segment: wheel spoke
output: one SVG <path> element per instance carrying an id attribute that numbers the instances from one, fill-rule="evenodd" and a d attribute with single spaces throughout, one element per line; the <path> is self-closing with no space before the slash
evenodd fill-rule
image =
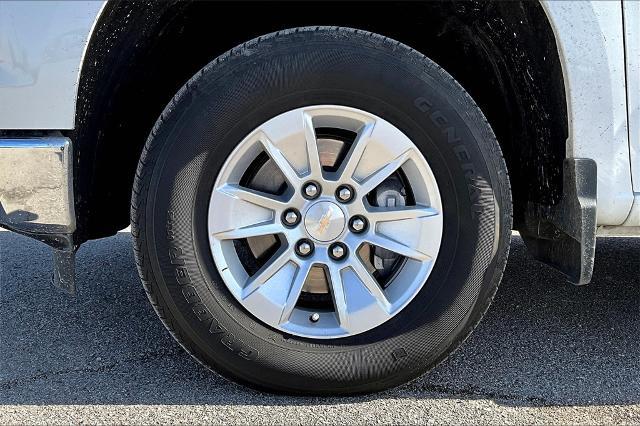
<path id="1" fill-rule="evenodd" d="M 257 224 L 224 231 L 214 233 L 213 236 L 220 240 L 240 239 L 260 236 L 277 234 L 281 233 L 285 230 L 282 225 L 278 223 L 267 222 Z"/>
<path id="2" fill-rule="evenodd" d="M 372 233 L 364 237 L 366 242 L 375 246 L 389 250 L 397 254 L 413 259 L 421 261 L 429 260 L 430 256 L 422 252 L 415 248 L 406 245 L 378 233 Z"/>
<path id="3" fill-rule="evenodd" d="M 391 305 L 383 290 L 375 279 L 361 262 L 357 255 L 353 255 L 355 257 L 351 263 L 351 268 L 361 282 L 376 300 L 380 308 L 387 314 L 389 314 L 391 309 Z"/>
<path id="4" fill-rule="evenodd" d="M 216 190 L 220 191 L 220 192 L 237 199 L 272 210 L 277 211 L 285 209 L 287 205 L 284 201 L 271 194 L 266 193 L 243 187 L 236 184 L 226 184 Z"/>
<path id="5" fill-rule="evenodd" d="M 415 206 L 404 207 L 391 209 L 384 207 L 375 207 L 369 208 L 367 216 L 371 223 L 385 222 L 407 220 L 435 216 L 439 214 L 437 210 L 431 207 Z"/>
<path id="6" fill-rule="evenodd" d="M 290 261 L 291 257 L 291 248 L 285 247 L 272 256 L 272 258 L 268 260 L 266 264 L 261 267 L 255 274 L 248 278 L 242 291 L 242 299 L 246 299 L 262 285 L 266 282 Z"/>
<path id="7" fill-rule="evenodd" d="M 351 107 L 321 104 L 304 106 L 286 111 L 263 122 L 240 142 L 218 173 L 208 205 L 207 228 L 211 253 L 227 288 L 243 308 L 259 321 L 280 332 L 311 339 L 343 338 L 372 330 L 399 313 L 422 288 L 433 268 L 442 243 L 444 209 L 435 175 L 420 150 L 406 134 L 383 117 Z M 374 207 L 369 197 L 397 175 L 402 174 L 401 185 L 415 202 L 406 207 L 385 194 L 387 200 Z M 245 239 L 258 260 L 269 257 L 258 269 L 248 267 L 244 257 L 247 253 L 235 241 Z M 352 143 L 339 144 L 340 135 L 322 136 L 329 128 L 357 132 Z M 336 168 L 324 170 L 321 162 L 325 156 L 329 159 L 337 158 Z M 306 291 L 324 294 L 308 304 Z M 378 273 L 391 277 L 389 285 L 382 285 Z M 402 188 L 391 185 L 385 191 L 403 192 Z M 271 249 L 274 236 L 281 243 L 279 248 Z M 319 192 L 305 185 L 318 183 Z M 367 260 L 370 256 L 378 272 Z M 345 251 L 335 249 L 342 244 Z M 265 167 L 255 167 L 260 161 Z M 390 262 L 397 257 L 402 262 Z M 255 186 L 245 181 L 258 182 Z M 349 188 L 351 197 L 343 188 Z"/>
<path id="8" fill-rule="evenodd" d="M 407 150 L 379 169 L 367 177 L 364 181 L 360 182 L 360 194 L 364 195 L 369 193 L 379 185 L 393 173 L 401 167 L 409 158 L 411 154 L 411 150 Z"/>
<path id="9" fill-rule="evenodd" d="M 312 267 L 312 262 L 302 262 L 298 267 L 294 277 L 282 311 L 279 323 L 282 324 L 288 321 L 296 305 L 307 277 Z"/>
<path id="10" fill-rule="evenodd" d="M 344 181 L 352 178 L 372 135 L 375 126 L 375 122 L 371 122 L 366 124 L 361 130 L 352 145 L 338 172 L 339 179 Z"/>
<path id="11" fill-rule="evenodd" d="M 317 144 L 317 138 L 311 116 L 303 112 L 302 117 L 305 137 L 310 176 L 320 179 L 322 176 L 322 171 Z"/>
<path id="12" fill-rule="evenodd" d="M 329 269 L 330 283 L 335 309 L 340 326 L 344 329 L 348 329 L 349 325 L 348 314 L 344 284 L 342 277 L 341 270 L 335 265 L 329 265 Z"/>
<path id="13" fill-rule="evenodd" d="M 288 182 L 295 187 L 300 186 L 300 177 L 297 172 L 284 155 L 281 150 L 277 148 L 269 138 L 265 134 L 261 134 L 260 140 L 265 150 L 269 156 L 274 162 L 282 173 Z"/>

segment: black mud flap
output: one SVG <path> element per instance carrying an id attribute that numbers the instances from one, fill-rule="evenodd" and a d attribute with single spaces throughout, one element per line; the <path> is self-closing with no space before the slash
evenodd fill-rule
<path id="1" fill-rule="evenodd" d="M 524 228 L 519 230 L 528 249 L 535 258 L 557 269 L 566 275 L 572 283 L 583 285 L 589 283 L 592 276 L 595 252 L 596 230 L 596 207 L 597 167 L 594 160 L 582 158 L 564 159 L 563 168 L 563 195 L 561 201 L 553 206 L 546 206 L 530 203 L 527 207 Z"/>

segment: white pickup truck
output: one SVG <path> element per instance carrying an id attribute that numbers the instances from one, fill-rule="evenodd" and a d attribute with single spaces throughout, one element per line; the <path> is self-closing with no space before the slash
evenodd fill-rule
<path id="1" fill-rule="evenodd" d="M 84 241 L 109 236 L 130 224 L 138 270 L 150 300 L 167 329 L 198 361 L 226 376 L 255 387 L 288 393 L 339 394 L 375 391 L 404 383 L 434 366 L 465 340 L 484 314 L 496 292 L 507 258 L 512 230 L 518 230 L 533 257 L 560 270 L 576 285 L 590 282 L 597 235 L 640 235 L 640 1 L 578 1 L 466 2 L 208 2 L 0 1 L 0 225 L 48 244 L 53 250 L 54 284 L 73 293 L 75 252 Z"/>

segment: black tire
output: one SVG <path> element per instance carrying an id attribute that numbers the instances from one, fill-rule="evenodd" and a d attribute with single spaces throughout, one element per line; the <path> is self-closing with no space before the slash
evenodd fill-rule
<path id="1" fill-rule="evenodd" d="M 511 195 L 506 167 L 494 134 L 477 105 L 457 82 L 435 63 L 409 47 L 379 35 L 346 28 L 316 27 L 293 29 L 263 36 L 237 47 L 208 64 L 183 87 L 165 109 L 147 140 L 137 171 L 132 202 L 132 230 L 139 273 L 155 310 L 174 337 L 200 362 L 229 378 L 263 389 L 306 394 L 342 394 L 376 391 L 401 384 L 432 368 L 462 343 L 483 316 L 496 292 L 506 261 L 511 233 Z M 260 323 L 237 302 L 225 286 L 212 260 L 207 234 L 206 215 L 213 182 L 224 161 L 237 144 L 256 126 L 287 110 L 314 104 L 337 104 L 363 109 L 386 119 L 407 134 L 425 156 L 437 179 L 444 207 L 444 235 L 437 261 L 425 286 L 404 310 L 377 328 L 354 336 L 331 340 L 312 340 L 289 335 Z"/>

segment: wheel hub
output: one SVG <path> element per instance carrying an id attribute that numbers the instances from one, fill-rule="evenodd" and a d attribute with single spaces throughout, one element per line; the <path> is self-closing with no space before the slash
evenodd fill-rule
<path id="1" fill-rule="evenodd" d="M 304 218 L 304 223 L 307 233 L 314 239 L 321 242 L 330 242 L 338 238 L 345 228 L 346 220 L 344 213 L 341 208 L 332 202 L 328 201 L 319 201 L 311 206 L 307 211 Z"/>

